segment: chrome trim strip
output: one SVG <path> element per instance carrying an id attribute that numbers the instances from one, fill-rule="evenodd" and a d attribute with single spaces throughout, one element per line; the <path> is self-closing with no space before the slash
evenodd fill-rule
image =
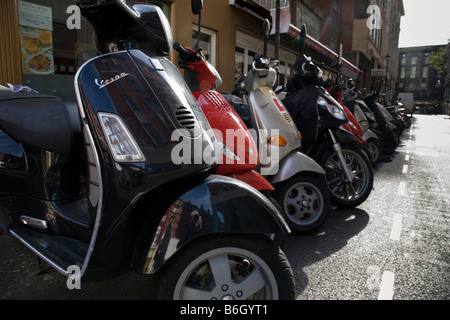
<path id="1" fill-rule="evenodd" d="M 48 229 L 47 222 L 47 221 L 30 217 L 28 216 L 20 216 L 19 221 L 23 224 L 37 229 L 40 230 L 46 231 Z"/>
<path id="2" fill-rule="evenodd" d="M 103 205 L 103 185 L 100 162 L 97 149 L 96 150 L 95 142 L 93 138 L 92 133 L 87 122 L 86 115 L 84 111 L 80 91 L 79 84 L 78 80 L 83 69 L 90 63 L 95 60 L 100 58 L 105 55 L 102 55 L 91 59 L 84 63 L 77 72 L 74 79 L 74 86 L 75 92 L 77 99 L 77 103 L 84 128 L 87 135 L 89 141 L 84 141 L 89 143 L 94 157 L 97 174 L 99 180 L 98 191 L 98 199 L 96 217 L 88 250 L 80 272 L 80 279 L 82 278 L 87 268 L 91 258 L 95 245 L 97 238 L 100 225 L 102 211 Z M 110 56 L 111 54 L 105 54 Z M 111 53 L 116 54 L 118 53 Z"/>
<path id="3" fill-rule="evenodd" d="M 68 272 L 69 271 L 63 269 L 57 264 L 51 260 L 21 237 L 12 230 L 9 230 L 10 234 L 16 238 L 24 245 L 36 255 L 47 263 L 59 272 L 64 275 L 68 277 L 70 277 L 72 274 Z"/>

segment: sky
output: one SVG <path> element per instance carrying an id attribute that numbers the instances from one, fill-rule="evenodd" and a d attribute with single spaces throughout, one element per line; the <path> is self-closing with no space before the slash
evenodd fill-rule
<path id="1" fill-rule="evenodd" d="M 450 0 L 403 0 L 406 15 L 401 18 L 401 28 L 399 42 L 399 48 L 406 47 L 434 45 L 439 45 L 446 44 L 450 38 Z"/>

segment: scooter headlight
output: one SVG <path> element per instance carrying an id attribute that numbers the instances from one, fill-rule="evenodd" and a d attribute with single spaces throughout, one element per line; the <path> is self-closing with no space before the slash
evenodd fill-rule
<path id="1" fill-rule="evenodd" d="M 340 120 L 344 121 L 348 120 L 344 110 L 343 109 L 337 102 L 333 104 L 333 101 L 327 101 L 323 96 L 319 96 L 317 103 L 321 105 L 326 106 L 327 110 L 336 118 Z"/>
<path id="2" fill-rule="evenodd" d="M 115 161 L 123 163 L 126 162 L 145 162 L 145 157 L 129 131 L 124 124 L 120 117 L 116 115 L 108 113 L 99 113 L 98 116 L 104 133 L 111 153 Z"/>

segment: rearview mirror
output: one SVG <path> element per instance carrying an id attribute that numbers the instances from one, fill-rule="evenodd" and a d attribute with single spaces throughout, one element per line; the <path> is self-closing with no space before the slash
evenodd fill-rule
<path id="1" fill-rule="evenodd" d="M 203 0 L 191 0 L 191 6 L 193 14 L 196 15 L 200 14 L 203 8 Z"/>
<path id="2" fill-rule="evenodd" d="M 303 54 L 305 50 L 306 43 L 307 37 L 307 29 L 305 24 L 303 24 L 301 29 L 300 38 L 300 45 L 301 53 Z"/>
<path id="3" fill-rule="evenodd" d="M 270 34 L 270 27 L 271 29 L 270 23 L 268 19 L 265 19 L 263 23 L 262 32 L 263 39 L 266 40 L 269 38 Z"/>
<path id="4" fill-rule="evenodd" d="M 268 41 L 270 34 L 270 23 L 268 19 L 265 19 L 263 23 L 262 32 L 262 36 L 264 43 L 264 50 L 263 55 L 266 59 L 268 54 L 267 49 L 268 45 Z"/>

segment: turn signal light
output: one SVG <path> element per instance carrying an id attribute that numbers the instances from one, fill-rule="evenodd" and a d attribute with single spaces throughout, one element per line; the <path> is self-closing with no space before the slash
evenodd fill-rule
<path id="1" fill-rule="evenodd" d="M 107 113 L 97 113 L 110 150 L 115 161 L 120 162 L 144 162 L 145 158 L 133 137 L 124 124 L 119 116 Z"/>
<path id="2" fill-rule="evenodd" d="M 273 136 L 269 139 L 269 143 L 274 146 L 282 147 L 287 146 L 287 140 L 281 136 Z"/>

